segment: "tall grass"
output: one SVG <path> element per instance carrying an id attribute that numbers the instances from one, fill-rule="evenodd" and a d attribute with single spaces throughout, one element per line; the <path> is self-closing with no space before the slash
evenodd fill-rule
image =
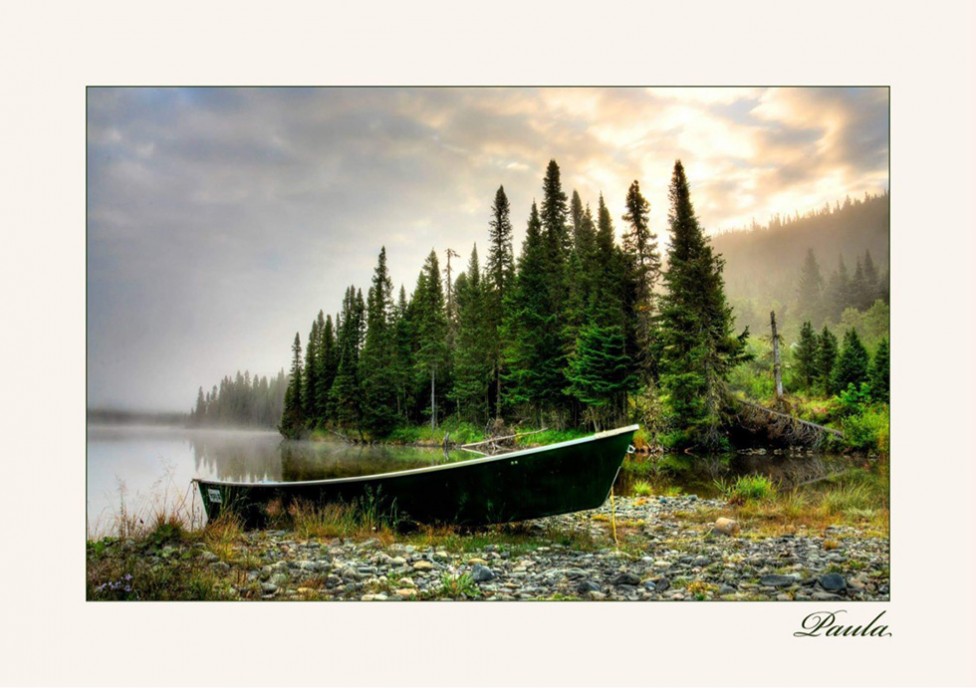
<path id="1" fill-rule="evenodd" d="M 728 482 L 720 479 L 716 481 L 716 485 L 729 502 L 733 504 L 740 504 L 768 500 L 775 496 L 776 492 L 775 484 L 767 477 L 758 474 L 742 475 L 732 482 Z"/>

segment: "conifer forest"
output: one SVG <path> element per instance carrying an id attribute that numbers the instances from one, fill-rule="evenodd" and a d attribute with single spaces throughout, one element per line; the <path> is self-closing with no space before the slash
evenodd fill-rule
<path id="1" fill-rule="evenodd" d="M 299 438 L 321 430 L 361 441 L 381 441 L 405 427 L 486 428 L 498 418 L 507 426 L 584 431 L 639 422 L 641 442 L 649 448 L 728 449 L 742 439 L 738 409 L 743 401 L 844 431 L 846 447 L 886 451 L 889 392 L 887 194 L 844 200 L 811 212 L 711 236 L 696 215 L 692 185 L 680 160 L 674 163 L 666 209 L 655 209 L 656 223 L 637 179 L 628 187 L 625 207 L 611 212 L 602 197 L 586 200 L 564 188 L 556 160 L 545 168 L 539 200 L 514 215 L 503 185 L 486 194 L 486 235 L 470 247 L 432 249 L 411 288 L 391 282 L 389 264 L 397 258 L 378 245 L 374 273 L 347 287 L 341 304 L 326 304 L 290 342 L 291 362 L 272 380 L 238 372 L 207 392 L 202 387 L 189 418 L 194 425 L 234 424 L 277 427 L 286 438 Z M 526 222 L 522 246 L 513 246 L 514 222 Z M 779 324 L 774 345 L 771 327 Z"/>

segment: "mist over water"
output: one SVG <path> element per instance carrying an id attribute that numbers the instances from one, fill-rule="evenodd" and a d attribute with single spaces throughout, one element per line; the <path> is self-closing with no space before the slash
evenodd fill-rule
<path id="1" fill-rule="evenodd" d="M 130 425 L 89 425 L 87 444 L 87 526 L 89 538 L 114 534 L 122 511 L 149 524 L 157 513 L 176 510 L 202 516 L 202 504 L 192 478 L 207 478 L 246 482 L 308 480 L 386 472 L 469 458 L 474 455 L 454 452 L 447 458 L 442 451 L 409 447 L 352 446 L 336 442 L 304 442 L 284 441 L 277 432 L 263 431 L 200 429 Z"/>

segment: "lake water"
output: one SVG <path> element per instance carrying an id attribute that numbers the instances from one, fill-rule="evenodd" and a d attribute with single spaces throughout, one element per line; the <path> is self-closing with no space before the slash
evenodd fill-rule
<path id="1" fill-rule="evenodd" d="M 116 533 L 121 513 L 149 523 L 157 512 L 178 510 L 199 523 L 202 518 L 202 502 L 191 481 L 194 477 L 244 481 L 307 480 L 385 472 L 471 458 L 476 455 L 466 452 L 451 452 L 447 457 L 442 450 L 410 447 L 358 446 L 337 442 L 306 442 L 284 441 L 277 432 L 177 428 L 145 426 L 107 426 L 89 426 L 87 442 L 87 525 L 89 538 Z"/>
<path id="2" fill-rule="evenodd" d="M 157 513 L 178 511 L 195 526 L 204 522 L 201 499 L 191 481 L 194 477 L 242 481 L 308 480 L 379 473 L 474 458 L 475 454 L 459 451 L 445 455 L 441 449 L 383 446 L 360 446 L 337 442 L 285 442 L 277 432 L 138 426 L 92 426 L 88 427 L 87 452 L 87 527 L 89 537 L 117 534 L 121 514 L 149 525 Z M 667 484 L 706 498 L 718 492 L 714 481 L 748 473 L 763 473 L 782 485 L 796 485 L 825 476 L 850 465 L 849 458 L 825 455 L 780 455 L 768 454 L 688 459 L 687 470 L 659 472 L 661 480 L 653 480 L 657 489 Z M 617 489 L 619 494 L 628 494 L 627 476 L 622 473 Z M 635 457 L 635 461 L 659 462 L 661 457 Z M 683 455 L 677 455 L 667 460 L 680 463 Z"/>

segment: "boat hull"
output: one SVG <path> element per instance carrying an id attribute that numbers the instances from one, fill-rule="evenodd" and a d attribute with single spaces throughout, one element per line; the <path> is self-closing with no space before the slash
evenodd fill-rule
<path id="1" fill-rule="evenodd" d="M 451 464 L 369 476 L 313 481 L 261 483 L 238 483 L 197 479 L 205 510 L 211 521 L 230 509 L 248 527 L 267 526 L 269 505 L 286 510 L 297 504 L 320 506 L 327 504 L 345 504 L 367 509 L 376 516 L 390 521 L 471 525 L 511 522 L 600 507 L 607 497 L 638 426 L 631 426 L 576 440 Z"/>

